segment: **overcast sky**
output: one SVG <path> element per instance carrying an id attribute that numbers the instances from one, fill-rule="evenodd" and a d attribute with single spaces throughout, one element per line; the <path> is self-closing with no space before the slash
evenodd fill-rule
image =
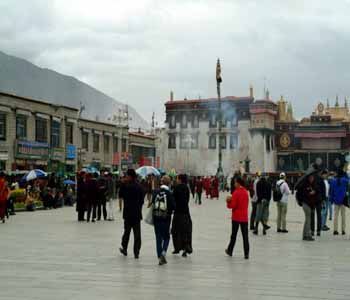
<path id="1" fill-rule="evenodd" d="M 115 98 L 134 106 L 148 121 L 154 109 L 160 119 L 164 119 L 164 103 L 169 97 L 170 90 L 174 91 L 176 99 L 216 96 L 215 67 L 217 56 L 222 60 L 222 95 L 245 96 L 249 94 L 249 84 L 253 84 L 256 98 L 262 97 L 265 77 L 267 86 L 273 99 L 278 99 L 282 94 L 293 103 L 297 116 L 309 115 L 317 102 L 329 98 L 334 101 L 336 93 L 343 100 L 344 96 L 350 96 L 350 31 L 350 1 L 290 0 L 241 0 L 199 0 L 195 1 L 177 0 L 131 0 L 127 1 L 111 0 L 0 0 L 1 21 L 0 26 L 0 50 L 26 59 L 42 67 L 50 68 L 65 74 L 74 76 Z"/>

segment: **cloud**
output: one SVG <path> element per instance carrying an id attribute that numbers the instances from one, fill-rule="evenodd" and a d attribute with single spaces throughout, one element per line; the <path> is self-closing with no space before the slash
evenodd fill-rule
<path id="1" fill-rule="evenodd" d="M 205 0 L 191 1 L 149 0 L 127 1 L 105 0 L 98 1 L 88 0 L 25 1 L 0 0 L 0 9 L 4 12 L 0 26 L 0 49 L 7 53 L 25 58 L 36 64 L 73 76 L 90 84 L 117 99 L 129 103 L 149 119 L 154 110 L 160 119 L 164 119 L 164 101 L 168 99 L 170 90 L 174 91 L 177 98 L 206 97 L 215 96 L 215 65 L 217 57 L 222 59 L 223 95 L 248 95 L 248 85 L 253 83 L 257 97 L 261 97 L 265 78 L 272 95 L 276 100 L 282 93 L 292 101 L 299 116 L 309 114 L 318 101 L 333 97 L 337 94 L 350 96 L 348 85 L 350 74 L 347 69 L 349 42 L 349 21 L 346 13 L 349 9 L 349 1 L 334 2 L 311 0 L 306 1 L 242 0 Z"/>

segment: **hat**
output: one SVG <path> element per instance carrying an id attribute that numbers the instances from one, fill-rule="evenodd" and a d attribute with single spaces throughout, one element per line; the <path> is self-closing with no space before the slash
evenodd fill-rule
<path id="1" fill-rule="evenodd" d="M 281 173 L 280 174 L 280 178 L 285 178 L 286 176 L 287 175 L 283 172 Z"/>

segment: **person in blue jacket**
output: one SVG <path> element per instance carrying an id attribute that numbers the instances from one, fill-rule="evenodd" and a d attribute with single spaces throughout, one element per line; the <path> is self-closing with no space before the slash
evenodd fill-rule
<path id="1" fill-rule="evenodd" d="M 342 235 L 345 235 L 346 223 L 346 213 L 345 201 L 348 201 L 346 197 L 348 197 L 349 183 L 349 178 L 346 173 L 342 170 L 337 172 L 337 176 L 331 181 L 330 186 L 330 200 L 333 205 L 334 203 L 334 235 L 339 235 L 338 228 L 338 224 L 339 212 L 341 213 L 342 225 Z"/>

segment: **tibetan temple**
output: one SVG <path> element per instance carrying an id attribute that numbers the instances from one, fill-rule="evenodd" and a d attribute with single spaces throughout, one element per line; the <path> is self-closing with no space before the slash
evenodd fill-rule
<path id="1" fill-rule="evenodd" d="M 344 98 L 344 103 L 340 104 L 337 96 L 334 106 L 330 106 L 329 101 L 325 103 L 320 102 L 311 116 L 300 121 L 296 121 L 293 116 L 293 111 L 291 104 L 287 104 L 283 97 L 277 102 L 278 109 L 275 126 L 277 145 L 277 171 L 297 172 L 306 170 L 311 163 L 316 163 L 322 168 L 326 168 L 330 170 L 336 170 L 344 164 L 348 151 L 350 145 L 349 141 L 350 131 L 350 115 L 347 100 Z"/>

